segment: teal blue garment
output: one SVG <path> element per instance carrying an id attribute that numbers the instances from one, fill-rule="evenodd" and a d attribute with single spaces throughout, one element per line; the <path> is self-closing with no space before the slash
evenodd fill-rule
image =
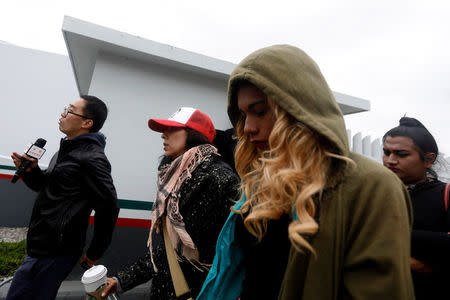
<path id="1" fill-rule="evenodd" d="M 241 294 L 243 281 L 245 277 L 245 270 L 243 264 L 244 253 L 242 249 L 235 240 L 235 225 L 238 214 L 231 212 L 227 220 L 220 233 L 216 246 L 216 251 L 212 266 L 204 283 L 201 291 L 196 300 L 237 300 Z M 244 195 L 239 202 L 234 205 L 234 209 L 238 209 L 246 202 L 246 196 Z"/>

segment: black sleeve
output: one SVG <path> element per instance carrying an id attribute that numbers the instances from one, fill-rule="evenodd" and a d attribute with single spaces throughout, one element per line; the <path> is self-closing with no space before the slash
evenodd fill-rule
<path id="1" fill-rule="evenodd" d="M 420 230 L 413 230 L 412 234 L 411 243 L 411 247 L 412 251 L 411 256 L 432 266 L 436 267 L 440 267 L 443 265 L 450 266 L 450 234 L 447 232 L 435 232 Z"/>
<path id="2" fill-rule="evenodd" d="M 50 162 L 46 171 L 42 171 L 38 166 L 32 169 L 31 172 L 27 172 L 23 174 L 22 178 L 25 184 L 31 189 L 36 192 L 40 191 L 45 185 L 47 180 L 48 174 L 50 172 L 51 172 L 55 165 L 57 161 L 59 151 L 53 155 L 53 156 Z"/>
<path id="3" fill-rule="evenodd" d="M 91 200 L 91 204 L 95 212 L 94 221 L 94 232 L 92 240 L 86 254 L 90 259 L 95 260 L 99 259 L 103 254 L 111 242 L 113 232 L 118 215 L 119 209 L 116 192 L 111 175 L 111 167 L 109 162 L 104 155 L 97 154 L 89 159 L 85 167 L 85 175 L 89 196 Z"/>
<path id="4" fill-rule="evenodd" d="M 120 271 L 114 276 L 118 278 L 123 292 L 127 291 L 135 287 L 148 281 L 153 278 L 154 273 L 149 250 L 146 255 L 140 258 L 134 263 L 126 267 Z"/>
<path id="5" fill-rule="evenodd" d="M 434 267 L 440 268 L 444 266 L 450 268 L 450 210 L 444 211 L 445 219 L 444 226 L 439 231 L 419 230 L 413 230 L 411 238 L 411 256 Z M 444 188 L 437 195 L 441 205 L 444 202 L 443 195 Z M 442 205 L 442 209 L 444 209 L 444 205 Z M 431 217 L 437 217 L 436 215 Z"/>
<path id="6" fill-rule="evenodd" d="M 43 187 L 45 183 L 46 179 L 46 173 L 42 171 L 39 167 L 35 167 L 29 172 L 24 173 L 22 177 L 23 181 L 27 186 L 27 187 L 36 192 L 39 192 Z"/>

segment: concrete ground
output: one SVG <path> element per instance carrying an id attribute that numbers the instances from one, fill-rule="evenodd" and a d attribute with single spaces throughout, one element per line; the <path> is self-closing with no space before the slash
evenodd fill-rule
<path id="1" fill-rule="evenodd" d="M 58 292 L 56 299 L 59 300 L 75 300 L 85 299 L 85 295 L 83 286 L 80 281 L 74 281 L 68 280 L 63 282 Z M 120 295 L 119 299 L 124 300 L 147 300 L 151 298 L 149 294 L 151 282 L 150 280 L 149 282 L 141 285 L 121 295 Z M 0 287 L 0 300 L 6 299 L 6 297 L 9 287 L 10 283 L 6 283 L 6 284 Z"/>

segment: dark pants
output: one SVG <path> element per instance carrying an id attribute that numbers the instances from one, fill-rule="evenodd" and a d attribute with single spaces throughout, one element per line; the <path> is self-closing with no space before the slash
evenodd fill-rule
<path id="1" fill-rule="evenodd" d="M 55 299 L 59 288 L 62 282 L 69 274 L 79 259 L 79 256 L 66 256 L 38 259 L 27 256 L 22 264 L 16 271 L 7 295 L 6 300 L 31 299 L 40 299 L 44 300 L 49 299 Z"/>

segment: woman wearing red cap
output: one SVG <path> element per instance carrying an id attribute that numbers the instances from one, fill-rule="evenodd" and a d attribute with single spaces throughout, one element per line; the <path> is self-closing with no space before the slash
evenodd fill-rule
<path id="1" fill-rule="evenodd" d="M 215 134 L 215 129 L 210 117 L 194 108 L 182 107 L 168 119 L 149 119 L 149 128 L 162 134 L 164 154 L 158 169 L 158 183 L 156 199 L 153 206 L 151 227 L 148 242 L 149 252 L 135 263 L 123 269 L 112 278 L 108 278 L 109 285 L 105 290 L 105 295 L 115 291 L 124 292 L 152 279 L 150 295 L 152 299 L 176 299 L 168 263 L 164 239 L 164 225 L 174 249 L 180 266 L 189 287 L 191 296 L 195 297 L 199 292 L 213 259 L 217 237 L 234 201 L 237 200 L 239 180 L 233 169 L 222 161 L 216 149 L 212 144 Z"/>

